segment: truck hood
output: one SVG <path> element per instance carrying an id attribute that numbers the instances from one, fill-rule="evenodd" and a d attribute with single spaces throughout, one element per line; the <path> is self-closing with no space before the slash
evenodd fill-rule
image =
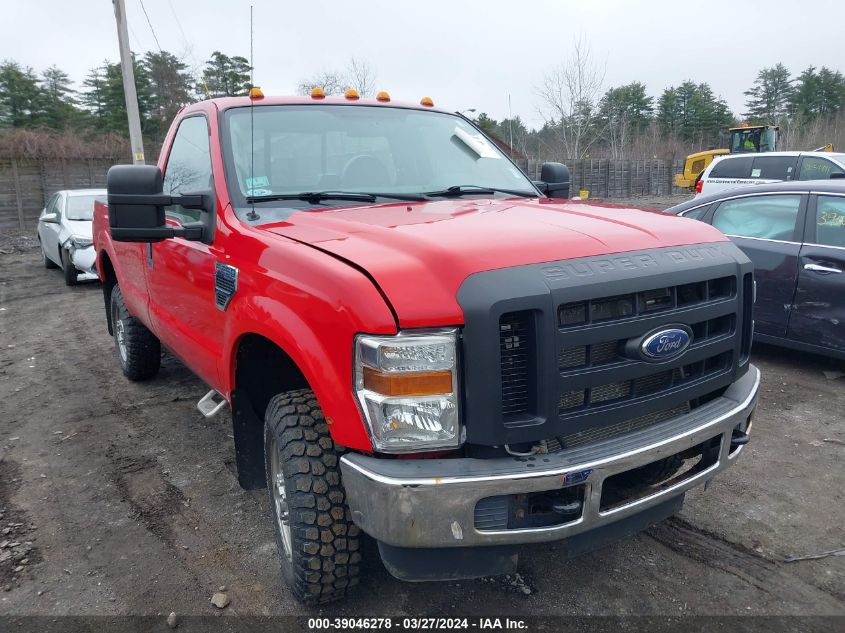
<path id="1" fill-rule="evenodd" d="M 728 240 L 723 234 L 703 223 L 658 212 L 614 205 L 571 201 L 561 203 L 543 199 L 465 199 L 298 211 L 282 222 L 262 226 L 266 231 L 317 247 L 366 271 L 387 296 L 403 328 L 463 324 L 463 314 L 455 296 L 462 282 L 474 273 L 507 267 L 654 248 Z"/>

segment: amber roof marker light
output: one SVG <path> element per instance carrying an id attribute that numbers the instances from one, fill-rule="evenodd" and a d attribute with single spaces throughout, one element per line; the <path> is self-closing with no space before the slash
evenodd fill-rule
<path id="1" fill-rule="evenodd" d="M 385 91 L 380 91 L 376 96 L 376 100 L 380 102 L 390 102 L 391 99 L 389 93 Z"/>
<path id="2" fill-rule="evenodd" d="M 434 103 L 433 98 L 425 96 L 427 97 L 423 97 L 420 101 L 420 105 L 426 107 L 434 107 Z"/>
<path id="3" fill-rule="evenodd" d="M 310 96 L 314 99 L 322 99 L 326 97 L 325 91 L 320 87 L 314 87 L 310 92 Z"/>
<path id="4" fill-rule="evenodd" d="M 264 95 L 263 91 L 258 87 L 251 87 L 248 94 L 249 98 L 254 100 L 257 99 L 263 99 Z"/>
<path id="5" fill-rule="evenodd" d="M 347 100 L 357 100 L 361 97 L 359 93 L 355 88 L 350 88 L 345 91 L 344 95 Z"/>

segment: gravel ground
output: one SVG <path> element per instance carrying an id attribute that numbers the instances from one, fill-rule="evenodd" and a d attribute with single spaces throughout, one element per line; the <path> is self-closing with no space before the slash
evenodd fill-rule
<path id="1" fill-rule="evenodd" d="M 845 547 L 845 420 L 845 364 L 758 345 L 753 360 L 764 372 L 761 400 L 751 442 L 739 462 L 705 489 L 691 491 L 681 514 L 637 536 L 575 560 L 563 560 L 556 544 L 523 549 L 518 576 L 449 583 L 404 584 L 387 575 L 370 543 L 365 543 L 363 578 L 353 600 L 309 611 L 293 602 L 281 584 L 264 492 L 243 492 L 236 483 L 229 415 L 206 421 L 193 406 L 207 389 L 178 361 L 166 355 L 160 375 L 148 384 L 130 384 L 120 374 L 106 329 L 98 283 L 66 288 L 58 271 L 41 269 L 34 239 L 0 236 L 0 445 L 0 615 L 98 615 L 215 614 L 210 598 L 223 584 L 231 601 L 224 613 L 247 615 L 530 615 L 845 614 L 845 556 L 787 563 L 783 559 Z M 667 200 L 639 201 L 644 206 L 666 206 Z"/>

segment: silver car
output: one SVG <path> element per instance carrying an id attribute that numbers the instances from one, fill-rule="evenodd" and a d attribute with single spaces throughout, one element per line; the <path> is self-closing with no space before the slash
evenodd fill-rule
<path id="1" fill-rule="evenodd" d="M 43 262 L 46 268 L 63 268 L 66 285 L 74 285 L 83 280 L 97 278 L 95 267 L 96 256 L 92 240 L 92 222 L 95 199 L 106 197 L 106 189 L 59 190 L 50 198 L 39 218 L 37 231 Z"/>

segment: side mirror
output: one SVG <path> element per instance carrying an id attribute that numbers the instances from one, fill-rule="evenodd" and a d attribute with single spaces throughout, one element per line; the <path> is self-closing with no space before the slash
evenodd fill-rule
<path id="1" fill-rule="evenodd" d="M 541 172 L 540 181 L 533 183 L 550 198 L 557 198 L 568 199 L 570 190 L 570 173 L 568 167 L 562 163 L 552 162 L 544 162 L 541 168 Z"/>
<path id="2" fill-rule="evenodd" d="M 210 237 L 209 223 L 198 223 L 176 228 L 167 226 L 165 220 L 165 207 L 179 205 L 185 208 L 212 211 L 213 205 L 212 196 L 207 193 L 197 193 L 171 196 L 163 192 L 163 176 L 156 165 L 115 165 L 110 168 L 107 175 L 107 195 L 111 235 L 115 241 L 128 242 L 156 242 L 176 236 L 191 240 L 204 241 Z"/>
<path id="3" fill-rule="evenodd" d="M 58 213 L 47 213 L 40 217 L 41 222 L 50 223 L 58 223 Z"/>
<path id="4" fill-rule="evenodd" d="M 845 179 L 845 172 L 832 172 L 829 177 L 829 179 Z"/>

